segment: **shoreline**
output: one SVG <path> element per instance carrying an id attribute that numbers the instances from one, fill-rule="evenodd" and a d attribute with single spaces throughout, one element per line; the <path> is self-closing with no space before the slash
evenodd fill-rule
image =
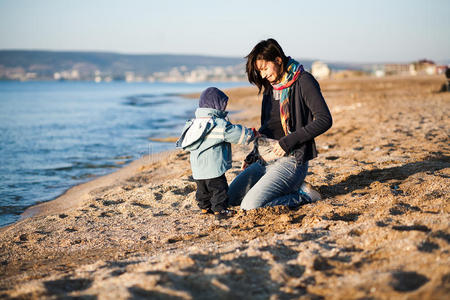
<path id="1" fill-rule="evenodd" d="M 0 233 L 9 227 L 18 223 L 29 217 L 63 213 L 65 209 L 73 209 L 79 206 L 88 199 L 90 191 L 96 188 L 100 188 L 106 186 L 124 179 L 141 167 L 145 165 L 146 161 L 153 160 L 151 157 L 156 156 L 160 159 L 168 156 L 177 150 L 174 149 L 143 156 L 116 170 L 71 187 L 58 196 L 47 201 L 30 206 L 25 211 L 20 214 L 20 218 L 16 221 L 0 228 Z M 194 92 L 196 93 L 179 94 L 179 96 L 187 100 L 192 100 L 199 97 L 201 92 Z M 152 139 L 152 141 L 159 142 L 172 142 L 173 137 L 164 137 L 166 138 Z M 235 90 L 247 89 L 248 87 L 243 86 L 225 89 L 225 92 L 229 92 Z"/>
<path id="2" fill-rule="evenodd" d="M 101 188 L 121 181 L 129 177 L 133 174 L 137 173 L 139 169 L 148 164 L 155 161 L 155 157 L 161 159 L 172 154 L 176 150 L 167 150 L 165 151 L 143 156 L 112 172 L 92 179 L 86 182 L 70 187 L 63 193 L 54 199 L 28 207 L 20 216 L 21 217 L 16 223 L 30 217 L 44 216 L 50 214 L 55 214 L 62 213 L 67 209 L 73 209 L 80 206 L 89 196 L 88 194 L 94 189 Z M 4 227 L 12 225 L 10 224 Z"/>
<path id="3" fill-rule="evenodd" d="M 232 218 L 217 223 L 213 216 L 201 215 L 195 201 L 196 186 L 191 176 L 188 153 L 176 149 L 147 161 L 143 157 L 112 173 L 90 181 L 82 186 L 61 196 L 56 213 L 49 207 L 34 215 L 8 226 L 8 230 L 0 230 L 0 298 L 46 299 L 63 298 L 178 298 L 183 299 L 214 298 L 240 298 L 273 299 L 294 298 L 317 299 L 405 298 L 412 299 L 448 298 L 450 291 L 450 204 L 448 200 L 450 171 L 449 123 L 450 93 L 439 93 L 441 78 L 377 79 L 324 81 L 320 83 L 334 120 L 333 128 L 316 139 L 319 156 L 311 161 L 307 180 L 324 196 L 321 201 L 291 210 L 283 206 L 240 211 Z M 232 115 L 232 122 L 252 127 L 259 123 L 260 98 L 254 88 L 226 91 L 230 98 L 230 109 L 239 112 Z M 233 146 L 233 165 L 226 175 L 229 184 L 240 172 L 240 163 L 251 147 Z"/>
<path id="4" fill-rule="evenodd" d="M 162 159 L 173 154 L 177 150 L 167 150 L 160 152 L 143 156 L 125 165 L 110 173 L 94 178 L 82 183 L 73 186 L 69 188 L 61 194 L 53 199 L 30 206 L 24 212 L 20 214 L 20 218 L 16 221 L 0 228 L 0 233 L 6 231 L 9 227 L 14 226 L 28 218 L 34 217 L 45 216 L 51 214 L 59 214 L 68 209 L 74 209 L 82 205 L 83 201 L 89 200 L 89 193 L 93 190 L 117 183 L 127 178 L 132 174 L 137 173 L 139 169 L 150 163 L 155 161 L 155 156 L 159 158 L 156 159 Z"/>

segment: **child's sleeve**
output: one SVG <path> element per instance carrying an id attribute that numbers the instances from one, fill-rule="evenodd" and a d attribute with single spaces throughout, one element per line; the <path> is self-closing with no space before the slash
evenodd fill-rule
<path id="1" fill-rule="evenodd" d="M 235 144 L 248 144 L 255 139 L 255 130 L 253 129 L 247 128 L 243 126 L 238 124 L 234 125 L 228 122 L 225 128 L 224 135 L 224 141 L 227 142 Z"/>

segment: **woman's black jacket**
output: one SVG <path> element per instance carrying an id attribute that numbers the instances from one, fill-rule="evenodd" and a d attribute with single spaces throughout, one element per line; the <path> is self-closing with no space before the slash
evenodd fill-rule
<path id="1" fill-rule="evenodd" d="M 298 163 L 303 163 L 318 156 L 314 138 L 328 130 L 332 125 L 332 118 L 330 112 L 321 92 L 319 84 L 311 74 L 305 71 L 301 73 L 299 77 L 291 87 L 289 99 L 290 113 L 289 126 L 291 133 L 285 136 L 273 136 L 272 132 L 283 132 L 273 126 L 281 126 L 281 122 L 269 122 L 271 117 L 276 116 L 274 109 L 277 111 L 279 117 L 279 105 L 278 101 L 273 101 L 273 97 L 272 88 L 263 94 L 260 133 L 269 137 L 279 140 L 280 145 L 286 153 L 294 155 Z"/>

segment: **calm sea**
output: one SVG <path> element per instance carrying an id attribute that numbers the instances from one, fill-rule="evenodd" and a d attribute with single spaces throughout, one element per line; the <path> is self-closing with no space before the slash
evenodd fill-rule
<path id="1" fill-rule="evenodd" d="M 173 136 L 178 136 L 185 120 L 192 117 L 198 102 L 181 98 L 178 94 L 196 92 L 200 92 L 207 87 L 227 88 L 248 85 L 244 83 L 129 83 L 121 82 L 101 83 L 79 82 L 0 82 L 0 226 L 4 226 L 18 220 L 21 213 L 28 207 L 37 203 L 54 199 L 70 187 L 110 172 L 146 154 L 174 149 L 174 143 L 151 142 L 148 138 L 159 138 Z"/>

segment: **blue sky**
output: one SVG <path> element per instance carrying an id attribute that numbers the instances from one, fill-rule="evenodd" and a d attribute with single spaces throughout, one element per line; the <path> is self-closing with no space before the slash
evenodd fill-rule
<path id="1" fill-rule="evenodd" d="M 320 59 L 330 61 L 363 62 L 380 62 L 393 61 L 406 62 L 424 58 L 447 61 L 450 57 L 450 0 L 335 0 L 254 1 L 236 0 L 219 1 L 207 0 L 157 0 L 123 0 L 0 0 L 0 49 L 30 49 L 104 51 L 127 53 L 158 53 L 197 54 L 244 57 L 258 41 L 271 37 L 277 39 L 287 54 L 299 58 Z"/>

